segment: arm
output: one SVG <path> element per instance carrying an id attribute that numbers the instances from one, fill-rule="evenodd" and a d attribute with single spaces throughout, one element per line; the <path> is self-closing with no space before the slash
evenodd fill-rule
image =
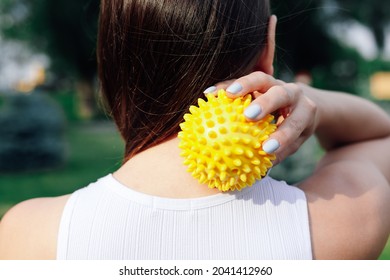
<path id="1" fill-rule="evenodd" d="M 373 104 L 361 98 L 350 95 L 315 89 L 301 84 L 286 84 L 260 72 L 255 72 L 233 82 L 241 85 L 239 92 L 231 92 L 232 98 L 254 92 L 256 98 L 252 103 L 254 109 L 246 115 L 249 120 L 257 120 L 270 113 L 277 112 L 280 116 L 277 131 L 270 136 L 280 144 L 273 147 L 279 161 L 294 153 L 307 138 L 314 133 L 327 152 L 312 175 L 298 186 L 307 194 L 314 257 L 320 259 L 358 259 L 377 258 L 386 243 L 390 230 L 390 120 L 386 113 Z"/>
<path id="2" fill-rule="evenodd" d="M 328 151 L 321 161 L 313 174 L 299 185 L 307 196 L 311 229 L 313 256 L 318 259 L 377 259 L 385 245 L 390 233 L 390 189 L 389 185 L 390 175 L 390 136 L 379 139 L 364 141 Z"/>
<path id="3" fill-rule="evenodd" d="M 390 119 L 379 107 L 364 99 L 348 94 L 315 89 L 303 84 L 285 83 L 261 72 L 254 72 L 236 80 L 226 89 L 232 98 L 249 94 L 255 95 L 255 99 L 246 111 L 248 120 L 256 121 L 271 113 L 276 113 L 278 117 L 278 130 L 269 137 L 275 140 L 280 144 L 270 151 L 276 153 L 278 163 L 295 152 L 309 136 L 315 133 L 322 146 L 327 150 L 361 141 L 385 137 L 390 134 Z M 218 87 L 224 88 L 233 81 L 219 83 Z M 232 93 L 229 89 L 235 89 Z"/>
<path id="4" fill-rule="evenodd" d="M 319 90 L 303 85 L 298 85 L 302 93 L 303 97 L 296 97 L 298 105 L 289 110 L 289 114 L 280 127 L 287 132 L 270 136 L 277 137 L 287 135 L 299 135 L 295 141 L 299 145 L 300 141 L 304 141 L 304 134 L 313 131 L 327 152 L 312 175 L 299 185 L 307 196 L 311 230 L 313 256 L 317 259 L 377 259 L 385 245 L 390 233 L 390 131 L 390 119 L 381 109 L 368 101 L 358 97 L 341 93 Z M 312 118 L 313 122 L 305 121 L 305 116 L 294 111 L 300 109 L 304 110 L 305 102 L 314 109 L 305 111 L 306 117 Z M 281 146 L 280 154 L 290 152 Z M 299 121 L 309 125 L 303 128 L 298 125 Z M 289 90 L 295 90 L 290 86 Z"/>
<path id="5" fill-rule="evenodd" d="M 315 133 L 321 144 L 326 149 L 326 153 L 319 163 L 315 172 L 300 185 L 307 195 L 311 223 L 313 252 L 315 257 L 321 259 L 375 259 L 379 256 L 385 245 L 390 233 L 390 149 L 390 120 L 386 113 L 368 101 L 354 96 L 314 89 L 301 84 L 304 93 L 318 105 L 318 122 L 315 129 Z"/>
<path id="6" fill-rule="evenodd" d="M 308 201 L 313 251 L 314 257 L 318 259 L 376 259 L 380 254 L 387 241 L 390 231 L 390 148 L 390 120 L 386 113 L 370 102 L 361 98 L 346 94 L 314 89 L 304 85 L 299 85 L 304 96 L 314 103 L 315 110 L 313 128 L 311 128 L 327 152 L 319 163 L 315 172 L 298 186 L 306 192 Z M 288 117 L 295 117 L 297 122 L 302 116 L 292 112 Z"/>
<path id="7" fill-rule="evenodd" d="M 384 111 L 374 104 L 364 99 L 348 94 L 340 93 L 329 91 L 315 89 L 303 84 L 299 84 L 303 93 L 315 103 L 318 111 L 318 119 L 315 130 L 315 133 L 321 144 L 327 150 L 331 150 L 334 148 L 353 143 L 390 136 L 390 119 Z"/>

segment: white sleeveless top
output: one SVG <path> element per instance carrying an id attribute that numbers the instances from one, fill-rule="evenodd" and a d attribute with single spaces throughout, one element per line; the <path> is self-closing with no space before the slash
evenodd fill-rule
<path id="1" fill-rule="evenodd" d="M 307 204 L 305 196 L 300 189 L 288 185 L 284 182 L 277 181 L 267 176 L 249 188 L 238 191 L 191 199 L 177 199 L 157 197 L 135 191 L 121 184 L 110 174 L 71 195 L 64 209 L 59 231 L 57 253 L 57 259 L 102 259 L 106 260 L 135 259 L 145 260 L 150 259 L 202 259 L 312 259 Z"/>

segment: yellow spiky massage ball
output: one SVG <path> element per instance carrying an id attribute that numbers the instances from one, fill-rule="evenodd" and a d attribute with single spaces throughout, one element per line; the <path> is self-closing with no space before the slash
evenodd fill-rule
<path id="1" fill-rule="evenodd" d="M 225 90 L 219 90 L 217 97 L 211 94 L 207 95 L 207 101 L 198 98 L 199 107 L 190 106 L 190 113 L 184 115 L 184 122 L 180 124 L 181 130 L 178 135 L 180 139 L 179 147 L 182 149 L 181 156 L 185 158 L 184 164 L 188 166 L 188 171 L 202 184 L 207 184 L 211 188 L 217 188 L 222 191 L 238 190 L 251 185 L 265 176 L 272 164 L 271 160 L 275 160 L 275 155 L 266 153 L 262 149 L 262 144 L 276 128 L 272 115 L 268 115 L 260 121 L 254 122 L 247 121 L 243 113 L 246 107 L 248 107 L 252 99 L 250 95 L 235 99 L 227 98 Z"/>

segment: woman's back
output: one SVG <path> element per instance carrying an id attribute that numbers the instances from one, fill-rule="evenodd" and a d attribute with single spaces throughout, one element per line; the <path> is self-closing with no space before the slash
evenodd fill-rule
<path id="1" fill-rule="evenodd" d="M 221 194 L 189 199 L 176 199 L 153 196 L 135 191 L 119 183 L 111 174 L 84 188 L 71 195 L 64 211 L 59 232 L 57 259 L 308 259 L 312 259 L 309 224 L 305 194 L 299 189 L 266 177 L 250 188 L 229 194 Z"/>
<path id="2" fill-rule="evenodd" d="M 301 85 L 287 84 L 272 77 L 276 18 L 270 16 L 268 1 L 234 0 L 196 1 L 173 1 L 103 0 L 101 4 L 98 53 L 100 83 L 108 107 L 125 142 L 124 163 L 113 177 L 134 190 L 126 189 L 109 176 L 91 187 L 80 191 L 71 197 L 62 216 L 68 197 L 33 199 L 15 206 L 5 215 L 0 224 L 0 259 L 69 258 L 231 258 L 312 258 L 328 259 L 343 258 L 377 258 L 384 246 L 390 233 L 390 191 L 389 187 L 390 177 L 390 119 L 384 112 L 372 104 L 356 97 L 321 91 Z M 260 120 L 265 114 L 276 113 L 278 128 L 262 146 L 264 152 L 275 153 L 278 162 L 295 152 L 305 140 L 314 133 L 325 150 L 325 155 L 312 175 L 298 185 L 306 195 L 299 190 L 268 178 L 238 195 L 216 194 L 217 190 L 201 186 L 186 170 L 179 155 L 177 134 L 184 115 L 203 93 L 199 90 L 218 82 L 231 79 L 236 80 L 226 90 L 233 99 L 251 93 L 255 98 L 243 114 L 251 121 Z M 188 209 L 180 209 L 184 200 L 192 206 Z M 233 195 L 234 199 L 220 203 L 212 200 L 220 201 Z M 152 199 L 154 209 L 150 204 L 151 196 L 171 199 Z M 204 207 L 199 207 L 199 202 L 208 201 Z M 162 210 L 156 203 L 165 205 Z M 141 204 L 146 200 L 150 205 Z"/>

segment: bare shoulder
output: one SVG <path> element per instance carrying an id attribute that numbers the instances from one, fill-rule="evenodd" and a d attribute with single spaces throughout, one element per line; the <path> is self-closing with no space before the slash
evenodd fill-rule
<path id="1" fill-rule="evenodd" d="M 390 232 L 390 218 L 388 214 L 390 210 L 390 187 L 385 177 L 374 165 L 369 162 L 351 160 L 347 159 L 328 164 L 316 171 L 313 175 L 300 185 L 307 195 L 311 229 L 313 253 L 315 259 L 377 259 L 385 245 Z"/>
<path id="2" fill-rule="evenodd" d="M 19 203 L 8 211 L 0 222 L 0 259 L 55 259 L 56 255 L 57 236 L 60 221 L 63 209 L 70 195 L 50 198 L 36 198 Z"/>

